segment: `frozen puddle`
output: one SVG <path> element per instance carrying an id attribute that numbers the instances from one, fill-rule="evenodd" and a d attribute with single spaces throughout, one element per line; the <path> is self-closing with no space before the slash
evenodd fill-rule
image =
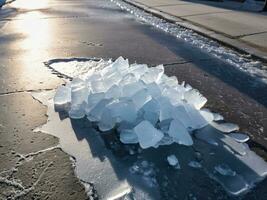
<path id="1" fill-rule="evenodd" d="M 151 68 L 146 65 L 133 64 L 129 65 L 127 60 L 120 57 L 115 61 L 74 59 L 66 60 L 53 60 L 46 64 L 63 77 L 67 77 L 65 86 L 61 86 L 55 91 L 32 93 L 33 97 L 48 106 L 48 123 L 35 130 L 51 134 L 59 138 L 62 149 L 76 159 L 76 173 L 79 179 L 88 183 L 93 183 L 100 199 L 117 199 L 123 196 L 138 199 L 160 199 L 159 188 L 162 184 L 156 180 L 170 164 L 178 172 L 192 170 L 197 174 L 204 172 L 211 178 L 221 184 L 230 195 L 240 195 L 246 193 L 267 175 L 267 165 L 261 158 L 251 151 L 246 143 L 248 139 L 245 135 L 234 133 L 240 127 L 230 123 L 224 123 L 222 116 L 203 108 L 207 99 L 189 85 L 180 82 L 174 77 L 169 77 L 164 74 L 164 67 L 161 65 Z M 123 150 L 127 149 L 128 155 L 122 158 L 115 155 Z M 148 157 L 148 162 L 143 156 L 152 149 L 156 149 L 153 155 Z M 170 147 L 166 153 L 162 146 Z M 182 177 L 186 179 L 187 173 Z M 219 118 L 221 122 L 216 122 Z"/>

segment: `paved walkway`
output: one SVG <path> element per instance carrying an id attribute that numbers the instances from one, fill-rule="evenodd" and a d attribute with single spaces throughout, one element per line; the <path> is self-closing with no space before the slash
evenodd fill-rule
<path id="1" fill-rule="evenodd" d="M 257 9 L 255 6 L 231 1 L 222 2 L 202 1 L 164 0 L 129 0 L 127 1 L 142 8 L 172 20 L 179 24 L 195 30 L 220 41 L 225 43 L 267 60 L 267 12 L 254 12 L 247 10 Z"/>

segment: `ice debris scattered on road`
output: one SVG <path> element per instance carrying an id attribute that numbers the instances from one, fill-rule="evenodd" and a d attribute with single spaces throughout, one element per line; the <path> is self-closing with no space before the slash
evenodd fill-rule
<path id="1" fill-rule="evenodd" d="M 115 128 L 120 134 L 120 142 L 127 144 L 139 143 L 142 148 L 156 147 L 173 143 L 190 146 L 193 142 L 191 135 L 193 131 L 204 127 L 216 119 L 221 119 L 218 114 L 215 114 L 206 109 L 202 109 L 207 100 L 199 91 L 184 83 L 178 83 L 176 76 L 169 77 L 164 74 L 164 68 L 162 64 L 151 68 L 144 64 L 129 64 L 127 59 L 120 57 L 113 62 L 101 60 L 99 61 L 90 61 L 82 67 L 79 76 L 74 76 L 78 73 L 68 74 L 68 76 L 74 75 L 72 81 L 63 86 L 59 87 L 54 98 L 54 102 L 56 107 L 68 108 L 69 117 L 75 119 L 79 119 L 86 116 L 90 122 L 97 123 L 99 130 L 104 132 Z"/>
<path id="2" fill-rule="evenodd" d="M 170 166 L 172 166 L 177 169 L 180 169 L 181 168 L 178 160 L 176 156 L 172 154 L 172 155 L 167 156 L 167 160 Z"/>

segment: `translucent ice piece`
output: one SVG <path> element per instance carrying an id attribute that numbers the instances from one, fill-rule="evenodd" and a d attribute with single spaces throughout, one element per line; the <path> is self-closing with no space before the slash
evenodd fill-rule
<path id="1" fill-rule="evenodd" d="M 138 143 L 138 138 L 136 134 L 133 130 L 127 129 L 123 130 L 120 133 L 120 141 L 125 144 L 133 144 Z"/>
<path id="2" fill-rule="evenodd" d="M 87 101 L 88 92 L 88 88 L 86 86 L 85 82 L 80 82 L 79 84 L 73 85 L 72 84 L 71 91 L 71 106 L 77 106 Z"/>
<path id="3" fill-rule="evenodd" d="M 66 86 L 59 86 L 57 89 L 54 99 L 54 104 L 57 105 L 63 105 L 71 102 L 71 88 Z"/>
<path id="4" fill-rule="evenodd" d="M 101 131 L 107 131 L 113 129 L 116 123 L 115 117 L 114 119 L 111 112 L 108 108 L 105 108 L 102 113 L 98 126 Z"/>
<path id="5" fill-rule="evenodd" d="M 106 82 L 102 79 L 94 81 L 92 81 L 90 85 L 92 92 L 92 93 L 96 93 L 105 92 L 109 89 L 110 85 L 110 83 Z"/>
<path id="6" fill-rule="evenodd" d="M 87 118 L 91 121 L 93 122 L 98 121 L 100 120 L 103 112 L 106 107 L 111 101 L 111 99 L 103 99 L 99 101 L 90 111 L 87 115 Z"/>
<path id="7" fill-rule="evenodd" d="M 94 106 L 105 97 L 105 93 L 101 92 L 103 93 L 99 93 L 89 94 L 87 101 L 87 104 L 85 109 L 86 113 L 89 113 Z"/>
<path id="8" fill-rule="evenodd" d="M 154 82 L 158 83 L 160 81 L 161 77 L 162 76 L 164 72 L 164 68 L 163 65 L 157 65 L 159 66 L 149 68 L 147 72 L 145 74 L 141 76 L 141 80 L 142 80 L 147 84 Z"/>
<path id="9" fill-rule="evenodd" d="M 147 84 L 146 86 L 149 94 L 154 98 L 156 98 L 160 96 L 161 95 L 161 91 L 159 87 L 156 83 L 152 82 L 154 83 Z"/>
<path id="10" fill-rule="evenodd" d="M 246 142 L 250 139 L 248 135 L 240 133 L 230 133 L 229 136 L 233 138 L 235 140 L 240 143 L 242 143 Z"/>
<path id="11" fill-rule="evenodd" d="M 168 132 L 169 136 L 170 136 L 179 144 L 185 145 L 189 146 L 193 144 L 193 141 L 189 133 L 182 123 L 178 119 L 177 121 L 176 119 L 171 122 L 170 127 Z"/>
<path id="12" fill-rule="evenodd" d="M 204 110 L 200 110 L 200 113 L 203 117 L 208 123 L 212 122 L 214 120 L 214 116 L 213 113 L 206 109 L 202 109 Z"/>
<path id="13" fill-rule="evenodd" d="M 152 99 L 146 103 L 142 108 L 143 112 L 144 112 L 143 117 L 145 120 L 149 121 L 154 125 L 158 122 L 159 118 L 160 110 L 160 106 L 157 100 L 153 99 Z"/>
<path id="14" fill-rule="evenodd" d="M 133 73 L 137 79 L 141 79 L 139 78 L 148 71 L 148 66 L 144 64 L 132 64 L 129 69 L 129 73 Z"/>
<path id="15" fill-rule="evenodd" d="M 80 119 L 84 117 L 85 115 L 84 105 L 82 104 L 77 105 L 71 106 L 71 108 L 68 113 L 70 118 L 75 119 Z"/>
<path id="16" fill-rule="evenodd" d="M 129 84 L 136 82 L 137 82 L 137 79 L 133 73 L 129 73 L 127 74 L 123 77 L 119 83 L 120 87 L 121 86 Z"/>
<path id="17" fill-rule="evenodd" d="M 139 82 L 133 82 L 135 83 L 128 84 L 124 86 L 123 85 L 122 93 L 124 97 L 130 97 L 136 93 L 138 91 L 144 88 L 145 86 L 143 82 L 141 81 L 137 81 Z"/>
<path id="18" fill-rule="evenodd" d="M 169 155 L 167 158 L 167 160 L 169 164 L 170 165 L 178 169 L 180 169 L 180 165 L 178 160 L 176 156 L 172 154 L 173 155 Z"/>
<path id="19" fill-rule="evenodd" d="M 194 125 L 193 126 L 192 121 L 188 113 L 183 104 L 182 104 L 178 106 L 177 106 L 172 109 L 172 113 L 171 115 L 173 119 L 176 119 L 182 122 L 184 126 L 188 129 L 188 128 L 192 128 Z"/>
<path id="20" fill-rule="evenodd" d="M 222 165 L 218 165 L 214 167 L 215 171 L 224 176 L 235 176 L 236 174 L 236 172 L 232 170 L 229 166 L 225 164 L 220 164 Z"/>
<path id="21" fill-rule="evenodd" d="M 194 168 L 202 168 L 202 166 L 200 162 L 196 161 L 191 161 L 187 164 L 191 167 Z"/>
<path id="22" fill-rule="evenodd" d="M 229 123 L 218 123 L 214 122 L 210 124 L 212 125 L 212 126 L 219 130 L 223 132 L 228 133 L 239 130 L 239 126 L 237 124 Z"/>
<path id="23" fill-rule="evenodd" d="M 182 103 L 183 96 L 182 93 L 181 93 L 178 91 L 172 88 L 168 88 L 170 87 L 166 88 L 162 91 L 162 95 L 168 98 L 170 101 L 172 105 L 178 105 Z"/>
<path id="24" fill-rule="evenodd" d="M 109 88 L 109 89 L 105 94 L 105 98 L 109 99 L 110 98 L 114 98 L 114 99 L 118 98 L 122 96 L 122 91 L 121 87 L 120 87 L 117 85 L 113 85 L 113 86 Z"/>
<path id="25" fill-rule="evenodd" d="M 118 101 L 115 101 L 109 105 L 108 106 L 111 112 L 113 117 L 116 118 L 116 122 L 120 122 L 125 121 L 131 123 L 135 122 L 137 118 L 137 112 L 134 103 L 130 100 L 122 100 Z"/>
<path id="26" fill-rule="evenodd" d="M 191 127 L 194 131 L 194 129 L 199 129 L 204 127 L 208 125 L 209 124 L 205 118 L 201 115 L 199 110 L 198 110 L 193 106 L 189 104 L 184 104 L 186 110 L 190 118 L 191 122 Z"/>
<path id="27" fill-rule="evenodd" d="M 195 108 L 200 109 L 206 104 L 207 100 L 199 91 L 195 89 L 192 89 L 184 93 L 184 98 L 187 102 L 195 107 Z"/>
<path id="28" fill-rule="evenodd" d="M 131 98 L 136 107 L 136 110 L 138 110 L 145 104 L 152 99 L 152 98 L 148 92 L 147 89 L 142 89 L 138 91 L 131 97 Z"/>
<path id="29" fill-rule="evenodd" d="M 168 133 L 170 125 L 170 124 L 173 119 L 167 119 L 162 121 L 158 124 L 158 125 L 162 132 L 167 133 Z"/>
<path id="30" fill-rule="evenodd" d="M 221 115 L 217 113 L 213 113 L 214 121 L 219 121 L 224 120 L 224 117 Z"/>
<path id="31" fill-rule="evenodd" d="M 134 129 L 134 131 L 137 135 L 138 139 L 140 145 L 143 149 L 151 147 L 157 144 L 163 137 L 164 136 L 162 132 L 155 128 L 154 127 L 150 122 L 146 121 L 143 121 L 137 125 Z"/>
<path id="32" fill-rule="evenodd" d="M 156 99 L 158 102 L 160 106 L 160 119 L 159 117 L 160 121 L 161 121 L 172 118 L 172 111 L 173 107 L 170 102 L 168 98 L 166 97 L 160 96 L 162 97 L 160 97 Z"/>

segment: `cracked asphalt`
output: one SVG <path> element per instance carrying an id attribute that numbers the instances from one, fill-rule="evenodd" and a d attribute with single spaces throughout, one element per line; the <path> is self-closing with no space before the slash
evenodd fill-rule
<path id="1" fill-rule="evenodd" d="M 131 15 L 121 10 L 109 1 L 101 0 L 79 0 L 75 1 L 67 0 L 41 0 L 34 4 L 32 0 L 17 0 L 0 11 L 0 161 L 0 199 L 87 199 L 84 187 L 75 176 L 72 162 L 69 156 L 57 147 L 58 139 L 50 135 L 32 131 L 37 127 L 45 123 L 47 119 L 45 106 L 32 98 L 30 92 L 54 89 L 64 82 L 50 71 L 43 63 L 51 59 L 73 57 L 92 57 L 115 58 L 122 55 L 132 62 L 145 63 L 152 65 L 164 63 L 167 75 L 176 75 L 179 81 L 185 81 L 201 91 L 209 100 L 208 107 L 212 110 L 223 114 L 227 121 L 236 123 L 241 127 L 241 131 L 247 132 L 251 138 L 250 147 L 267 160 L 267 86 L 226 63 L 212 57 L 206 53 L 188 46 L 185 42 L 177 40 L 164 33 L 137 21 Z M 257 188 L 247 195 L 244 199 L 267 199 L 266 186 L 265 180 Z M 205 199 L 214 199 L 216 192 L 205 195 Z M 181 199 L 191 199 L 185 194 Z M 203 199 L 203 194 L 196 198 Z"/>

